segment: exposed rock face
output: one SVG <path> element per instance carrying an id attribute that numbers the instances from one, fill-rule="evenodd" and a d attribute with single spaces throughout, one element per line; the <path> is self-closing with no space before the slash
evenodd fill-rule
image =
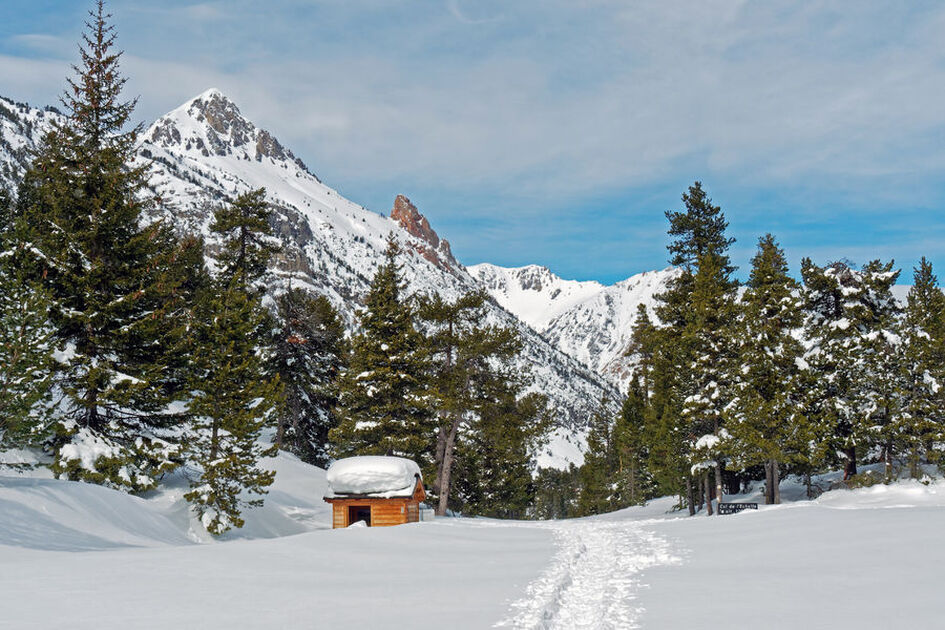
<path id="1" fill-rule="evenodd" d="M 431 227 L 427 219 L 423 216 L 406 196 L 398 195 L 395 200 L 393 208 L 390 214 L 390 218 L 398 222 L 407 233 L 422 240 L 425 244 L 416 246 L 416 251 L 429 261 L 443 269 L 452 271 L 459 265 L 453 256 L 448 241 L 441 239 Z"/>
<path id="2" fill-rule="evenodd" d="M 423 216 L 406 196 L 402 195 L 397 195 L 390 217 L 399 223 L 410 234 L 418 237 L 429 243 L 435 248 L 439 246 L 439 238 L 435 231 L 431 228 L 427 219 Z"/>

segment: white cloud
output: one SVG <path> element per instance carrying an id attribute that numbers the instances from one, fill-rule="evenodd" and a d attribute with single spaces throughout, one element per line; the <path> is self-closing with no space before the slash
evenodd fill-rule
<path id="1" fill-rule="evenodd" d="M 475 211 L 498 218 L 516 214 L 515 230 L 538 216 L 566 227 L 569 211 L 589 198 L 665 186 L 670 192 L 655 204 L 674 204 L 681 182 L 704 179 L 725 208 L 728 191 L 770 189 L 796 192 L 801 200 L 791 208 L 799 217 L 817 217 L 825 195 L 874 209 L 886 202 L 926 207 L 937 201 L 945 165 L 945 114 L 945 51 L 940 44 L 945 8 L 881 2 L 692 0 L 686 3 L 607 0 L 514 2 L 447 0 L 440 4 L 376 1 L 359 3 L 291 0 L 153 4 L 132 0 L 116 9 L 131 94 L 140 94 L 139 116 L 154 118 L 210 86 L 221 87 L 258 124 L 271 130 L 329 182 L 395 190 L 438 189 L 441 197 L 476 195 L 490 200 Z M 61 62 L 0 57 L 0 83 L 6 96 L 43 102 L 37 95 L 57 93 L 66 69 Z M 19 42 L 39 53 L 45 43 L 51 59 L 57 36 Z M 740 212 L 743 220 L 768 208 L 747 204 Z M 633 235 L 605 246 L 625 247 Z"/>

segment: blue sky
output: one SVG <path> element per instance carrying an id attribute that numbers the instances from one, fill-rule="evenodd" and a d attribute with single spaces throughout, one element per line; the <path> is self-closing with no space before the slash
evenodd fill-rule
<path id="1" fill-rule="evenodd" d="M 108 4 L 116 22 L 131 94 L 141 96 L 138 115 L 147 122 L 211 86 L 224 90 L 257 125 L 272 131 L 326 181 L 351 199 L 386 214 L 398 192 L 410 197 L 465 263 L 544 264 L 565 277 L 609 282 L 666 264 L 665 210 L 680 208 L 679 195 L 697 178 L 724 209 L 737 242 L 732 254 L 744 277 L 758 236 L 771 230 L 785 247 L 794 271 L 805 254 L 816 260 L 895 258 L 907 282 L 920 255 L 945 266 L 945 46 L 945 4 L 934 2 L 693 0 L 689 2 L 432 0 L 286 0 L 218 2 L 114 0 Z M 80 1 L 4 0 L 0 24 L 0 94 L 39 105 L 54 102 L 73 58 L 86 3 Z"/>

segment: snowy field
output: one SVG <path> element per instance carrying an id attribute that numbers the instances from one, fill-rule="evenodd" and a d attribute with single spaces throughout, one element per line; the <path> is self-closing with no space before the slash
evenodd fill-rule
<path id="1" fill-rule="evenodd" d="M 822 628 L 941 628 L 945 555 L 945 484 L 908 482 L 853 491 L 832 491 L 812 502 L 800 501 L 801 487 L 784 484 L 786 504 L 725 517 L 680 518 L 667 498 L 598 518 L 539 523 L 449 518 L 391 528 L 330 530 L 324 472 L 282 454 L 273 462 L 279 474 L 264 508 L 248 514 L 246 528 L 215 542 L 199 531 L 174 485 L 143 500 L 95 486 L 36 477 L 0 476 L 0 628 L 321 628 L 369 626 L 382 620 L 397 628 Z M 735 500 L 758 500 L 756 494 L 739 496 Z"/>

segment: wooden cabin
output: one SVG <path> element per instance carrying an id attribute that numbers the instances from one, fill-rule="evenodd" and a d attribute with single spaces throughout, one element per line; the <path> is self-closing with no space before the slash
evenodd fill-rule
<path id="1" fill-rule="evenodd" d="M 343 528 L 360 521 L 371 527 L 390 526 L 420 521 L 420 503 L 427 498 L 418 467 L 413 461 L 397 457 L 361 456 L 336 461 L 328 470 L 329 494 L 323 499 L 332 505 L 332 528 Z"/>

